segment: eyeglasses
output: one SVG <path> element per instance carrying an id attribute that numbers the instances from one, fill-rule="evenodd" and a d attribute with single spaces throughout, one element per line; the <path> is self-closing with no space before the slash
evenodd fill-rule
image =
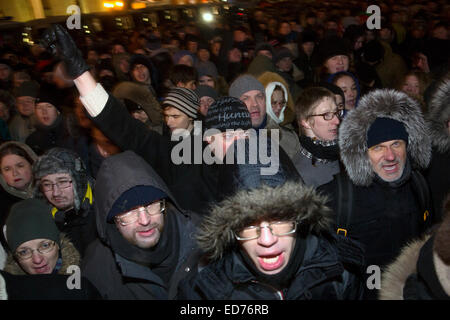
<path id="1" fill-rule="evenodd" d="M 127 212 L 119 215 L 116 215 L 114 219 L 118 222 L 123 226 L 131 224 L 137 221 L 139 217 L 139 213 L 143 211 L 151 216 L 154 216 L 165 213 L 165 199 L 157 201 L 145 206 L 142 206 Z"/>
<path id="2" fill-rule="evenodd" d="M 333 112 L 328 112 L 320 114 L 310 115 L 308 117 L 318 116 L 322 116 L 324 120 L 328 121 L 332 120 L 335 115 L 338 119 L 341 119 L 343 117 L 344 113 L 344 109 L 338 109 L 337 111 Z"/>
<path id="3" fill-rule="evenodd" d="M 44 192 L 46 192 L 53 191 L 54 187 L 55 186 L 56 186 L 60 189 L 64 189 L 70 187 L 72 183 L 72 180 L 61 180 L 59 181 L 55 182 L 57 183 L 45 182 L 41 183 L 41 187 Z"/>
<path id="4" fill-rule="evenodd" d="M 18 249 L 15 253 L 15 256 L 20 260 L 26 260 L 31 258 L 33 254 L 34 251 L 38 251 L 40 254 L 44 254 L 48 253 L 54 249 L 56 243 L 53 241 L 45 241 L 40 243 L 39 247 L 37 249 L 25 248 Z"/>
<path id="5" fill-rule="evenodd" d="M 262 228 L 270 228 L 272 235 L 277 236 L 282 236 L 291 234 L 296 232 L 297 222 L 293 221 L 280 221 L 278 222 L 270 223 L 269 225 L 260 227 L 261 226 L 251 226 L 234 233 L 236 239 L 241 241 L 246 240 L 251 240 L 256 239 L 260 237 Z"/>

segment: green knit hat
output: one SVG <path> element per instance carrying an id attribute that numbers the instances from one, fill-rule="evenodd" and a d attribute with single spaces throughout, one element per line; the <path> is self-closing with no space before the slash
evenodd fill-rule
<path id="1" fill-rule="evenodd" d="M 36 239 L 48 239 L 60 244 L 59 237 L 59 231 L 52 217 L 51 208 L 46 202 L 38 199 L 27 199 L 16 203 L 11 208 L 6 223 L 6 233 L 8 245 L 13 253 L 19 246 L 25 242 Z"/>

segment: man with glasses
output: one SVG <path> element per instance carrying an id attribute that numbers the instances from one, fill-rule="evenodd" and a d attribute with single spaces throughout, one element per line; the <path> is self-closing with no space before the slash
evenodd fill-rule
<path id="1" fill-rule="evenodd" d="M 346 242 L 347 247 L 342 246 L 342 240 L 330 234 L 331 211 L 325 206 L 326 199 L 311 189 L 295 182 L 288 182 L 275 186 L 263 185 L 257 188 L 242 190 L 214 207 L 210 215 L 201 225 L 198 232 L 198 243 L 211 262 L 191 279 L 183 281 L 180 286 L 178 299 L 264 300 L 273 299 L 302 300 L 317 299 L 329 300 L 342 299 L 359 299 L 362 286 L 353 273 L 348 272 L 350 266 L 358 268 L 358 259 L 362 259 L 362 251 L 351 241 Z"/>
<path id="2" fill-rule="evenodd" d="M 107 158 L 102 164 L 97 176 L 95 193 L 96 203 L 96 217 L 99 239 L 92 243 L 88 248 L 82 264 L 82 272 L 98 289 L 103 298 L 116 300 L 129 299 L 152 299 L 165 300 L 174 298 L 177 293 L 178 282 L 196 272 L 198 256 L 194 237 L 194 224 L 195 214 L 181 209 L 163 181 L 143 158 L 128 150 L 120 154 Z"/>
<path id="3" fill-rule="evenodd" d="M 295 166 L 302 177 L 306 185 L 310 185 L 316 187 L 329 182 L 333 179 L 333 175 L 339 173 L 339 152 L 337 140 L 339 127 L 344 111 L 343 107 L 337 107 L 334 93 L 323 87 L 313 87 L 303 90 L 295 104 L 295 110 L 299 131 L 300 148 L 292 159 Z"/>
<path id="4" fill-rule="evenodd" d="M 335 229 L 337 233 L 360 242 L 365 246 L 365 257 L 368 266 L 375 265 L 382 269 L 395 259 L 404 245 L 416 237 L 420 237 L 432 221 L 431 198 L 427 184 L 423 176 L 417 170 L 427 168 L 431 157 L 431 143 L 419 104 L 404 93 L 391 90 L 374 90 L 364 96 L 357 108 L 346 114 L 339 131 L 340 154 L 344 168 L 330 183 L 323 185 L 318 189 L 330 197 L 329 206 L 334 209 L 336 214 Z M 375 299 L 378 291 L 374 287 L 367 291 L 367 299 Z"/>
<path id="5" fill-rule="evenodd" d="M 74 152 L 70 150 L 61 148 L 53 148 L 44 153 L 34 164 L 33 169 L 33 173 L 35 181 L 35 197 L 44 198 L 53 206 L 52 213 L 59 230 L 66 233 L 80 253 L 83 257 L 86 248 L 96 237 L 93 190 L 93 179 L 87 174 L 85 166 L 80 157 Z"/>

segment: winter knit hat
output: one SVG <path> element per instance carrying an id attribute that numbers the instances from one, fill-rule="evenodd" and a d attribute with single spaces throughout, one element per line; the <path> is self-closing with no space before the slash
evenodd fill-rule
<path id="1" fill-rule="evenodd" d="M 214 63 L 210 61 L 205 61 L 207 62 L 199 62 L 196 66 L 196 68 L 198 75 L 199 78 L 203 76 L 209 76 L 215 78 L 213 79 L 217 79 L 218 75 L 217 67 L 216 67 Z"/>
<path id="2" fill-rule="evenodd" d="M 259 90 L 260 91 L 264 94 L 265 93 L 265 89 L 263 85 L 253 76 L 249 75 L 242 75 L 235 79 L 231 84 L 229 90 L 229 96 L 234 97 L 239 99 L 243 94 L 249 91 L 255 90 Z"/>
<path id="3" fill-rule="evenodd" d="M 59 244 L 59 231 L 52 217 L 51 208 L 46 202 L 38 199 L 27 199 L 16 203 L 12 206 L 6 222 L 6 233 L 8 245 L 13 253 L 19 246 L 25 242 L 36 239 L 47 239 L 52 240 Z"/>
<path id="4" fill-rule="evenodd" d="M 220 97 L 219 96 L 216 90 L 213 88 L 209 86 L 204 85 L 200 85 L 194 90 L 197 95 L 199 99 L 206 96 L 209 97 L 214 98 L 212 99 L 216 100 Z"/>
<path id="5" fill-rule="evenodd" d="M 278 62 L 282 59 L 288 57 L 292 59 L 293 59 L 293 55 L 289 49 L 285 47 L 280 47 L 276 49 L 275 52 L 274 56 L 273 61 L 275 64 Z"/>
<path id="6" fill-rule="evenodd" d="M 137 186 L 130 189 L 125 192 L 115 201 L 108 214 L 107 218 L 107 222 L 112 222 L 113 218 L 118 214 L 131 210 L 139 206 L 146 205 L 155 201 L 168 197 L 166 193 L 159 189 L 151 186 Z"/>
<path id="7" fill-rule="evenodd" d="M 251 118 L 246 106 L 242 101 L 234 97 L 222 97 L 215 101 L 209 108 L 204 121 L 204 126 L 205 130 L 214 128 L 219 130 L 225 133 L 227 129 L 232 130 L 240 129 L 245 130 L 252 128 Z"/>
<path id="8" fill-rule="evenodd" d="M 60 113 L 62 110 L 62 106 L 63 100 L 58 90 L 55 86 L 45 85 L 47 86 L 41 86 L 38 96 L 36 98 L 36 105 L 39 103 L 48 103 L 55 107 Z"/>
<path id="9" fill-rule="evenodd" d="M 344 55 L 349 56 L 350 52 L 350 47 L 347 39 L 343 39 L 339 37 L 335 36 L 330 36 L 321 40 L 317 49 L 317 53 L 318 65 L 322 65 L 324 63 L 330 58 L 339 55 Z"/>
<path id="10" fill-rule="evenodd" d="M 21 84 L 16 92 L 16 97 L 29 96 L 36 98 L 38 94 L 39 90 L 39 84 L 35 81 L 26 81 Z"/>
<path id="11" fill-rule="evenodd" d="M 35 181 L 35 197 L 43 197 L 39 187 L 41 179 L 47 175 L 58 173 L 66 173 L 71 175 L 74 194 L 74 205 L 76 210 L 80 209 L 81 202 L 86 194 L 88 181 L 89 180 L 85 165 L 79 156 L 72 150 L 61 148 L 52 148 L 39 157 L 37 161 L 33 165 L 33 173 Z"/>
<path id="12" fill-rule="evenodd" d="M 199 107 L 199 101 L 198 97 L 194 91 L 186 88 L 176 87 L 178 88 L 173 88 L 169 90 L 169 92 L 162 103 L 162 108 L 169 107 L 173 107 L 179 110 L 184 113 L 189 117 L 193 119 L 197 119 L 197 111 Z"/>
<path id="13" fill-rule="evenodd" d="M 378 117 L 372 124 L 369 129 L 367 133 L 367 148 L 371 148 L 373 146 L 387 141 L 396 140 L 403 140 L 408 144 L 408 134 L 403 124 L 396 120 L 388 118 Z"/>

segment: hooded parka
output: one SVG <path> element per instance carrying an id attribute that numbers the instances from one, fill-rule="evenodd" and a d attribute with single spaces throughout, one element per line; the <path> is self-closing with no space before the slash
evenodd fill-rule
<path id="1" fill-rule="evenodd" d="M 82 266 L 83 275 L 91 281 L 105 299 L 160 299 L 164 300 L 173 298 L 176 294 L 177 285 L 180 279 L 196 271 L 196 246 L 193 238 L 195 214 L 182 211 L 174 198 L 163 181 L 143 159 L 131 151 L 127 151 L 108 158 L 103 162 L 97 177 L 96 192 L 96 219 L 99 238 L 88 247 Z M 141 262 L 145 259 L 146 252 L 156 249 L 158 245 L 150 249 L 140 249 L 122 238 L 114 222 L 107 222 L 108 215 L 116 200 L 126 191 L 137 186 L 149 186 L 159 189 L 168 195 L 164 217 L 165 225 L 162 234 L 167 230 L 167 219 L 173 219 L 177 234 L 169 234 L 169 242 L 177 241 L 178 255 L 175 270 L 170 279 L 169 283 L 165 283 L 152 269 L 159 266 L 152 266 L 150 261 L 146 261 L 147 265 Z"/>
<path id="2" fill-rule="evenodd" d="M 277 299 L 299 300 L 322 299 L 360 299 L 361 285 L 356 276 L 348 271 L 350 267 L 356 270 L 363 265 L 362 252 L 359 246 L 351 240 L 329 234 L 330 211 L 325 205 L 326 199 L 305 186 L 292 182 L 288 182 L 275 188 L 267 185 L 251 190 L 242 190 L 213 208 L 211 215 L 206 218 L 200 228 L 198 237 L 199 245 L 209 257 L 211 262 L 194 277 L 182 283 L 178 299 L 258 300 Z M 296 236 L 296 246 L 292 253 L 288 265 L 282 270 L 289 268 L 286 285 L 280 286 L 261 280 L 249 265 L 248 259 L 243 258 L 245 254 L 240 248 L 232 232 L 256 221 L 273 221 L 295 220 L 298 224 Z M 294 257 L 303 254 L 303 259 Z M 304 247 L 303 253 L 299 248 Z"/>

